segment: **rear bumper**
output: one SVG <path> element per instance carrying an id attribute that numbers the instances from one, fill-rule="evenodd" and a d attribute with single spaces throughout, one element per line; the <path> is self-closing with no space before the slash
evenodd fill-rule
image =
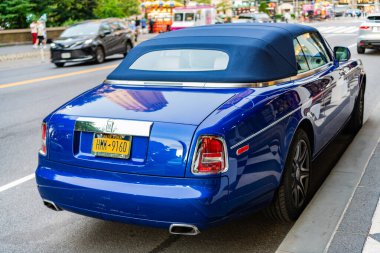
<path id="1" fill-rule="evenodd" d="M 358 37 L 358 46 L 368 48 L 380 48 L 380 33 L 378 34 L 370 34 L 362 35 Z"/>
<path id="2" fill-rule="evenodd" d="M 40 194 L 42 198 L 53 202 L 62 209 L 84 215 L 102 219 L 148 226 L 167 228 L 174 223 L 182 223 L 196 225 L 200 230 L 217 224 L 224 220 L 228 211 L 228 177 L 204 179 L 176 178 L 148 176 L 143 176 L 89 169 L 52 162 L 40 159 L 40 164 L 36 171 L 36 178 Z"/>

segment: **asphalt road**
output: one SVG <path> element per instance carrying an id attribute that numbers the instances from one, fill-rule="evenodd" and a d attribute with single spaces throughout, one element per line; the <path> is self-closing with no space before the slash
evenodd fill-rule
<path id="1" fill-rule="evenodd" d="M 166 230 L 155 229 L 115 223 L 89 218 L 66 212 L 55 212 L 44 207 L 38 194 L 34 178 L 4 191 L 1 187 L 29 175 L 33 174 L 37 164 L 37 154 L 40 144 L 40 125 L 43 118 L 61 104 L 103 81 L 111 70 L 121 61 L 116 57 L 101 65 L 81 64 L 58 69 L 54 65 L 34 60 L 0 63 L 0 70 L 0 205 L 0 252 L 196 252 L 274 252 L 293 224 L 279 224 L 266 219 L 260 214 L 255 214 L 237 221 L 206 231 L 195 237 L 177 236 L 169 235 Z M 380 90 L 377 80 L 380 52 L 370 51 L 361 57 L 368 75 L 365 108 L 366 120 L 379 100 Z M 341 134 L 328 148 L 314 164 L 318 171 L 318 178 L 315 190 L 332 168 L 353 137 Z M 332 45 L 353 46 L 356 41 L 356 34 L 326 34 L 326 38 Z M 358 26 L 358 23 L 327 22 L 315 26 Z M 355 47 L 351 47 L 354 58 L 358 57 Z"/>

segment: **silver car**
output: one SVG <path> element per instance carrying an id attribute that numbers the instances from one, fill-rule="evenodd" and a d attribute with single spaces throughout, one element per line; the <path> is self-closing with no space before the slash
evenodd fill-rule
<path id="1" fill-rule="evenodd" d="M 366 48 L 375 48 L 380 49 L 380 13 L 376 13 L 378 14 L 372 14 L 368 15 L 365 22 L 361 24 L 359 31 L 357 43 L 357 50 L 358 54 L 364 54 Z"/>

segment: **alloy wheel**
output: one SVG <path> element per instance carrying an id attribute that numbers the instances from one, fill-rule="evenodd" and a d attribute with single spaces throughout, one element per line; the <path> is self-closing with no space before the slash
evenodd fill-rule
<path id="1" fill-rule="evenodd" d="M 300 139 L 297 144 L 294 156 L 292 162 L 292 171 L 291 175 L 292 179 L 292 183 L 291 187 L 292 191 L 292 200 L 295 208 L 301 208 L 303 205 L 305 203 L 309 187 L 310 175 L 310 157 L 309 153 L 308 146 L 304 140 Z"/>

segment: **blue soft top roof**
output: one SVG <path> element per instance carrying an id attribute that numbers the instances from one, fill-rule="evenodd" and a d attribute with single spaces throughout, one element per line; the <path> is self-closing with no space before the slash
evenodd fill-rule
<path id="1" fill-rule="evenodd" d="M 143 42 L 133 49 L 122 62 L 107 78 L 113 80 L 167 81 L 182 82 L 261 82 L 275 80 L 296 75 L 297 71 L 296 59 L 294 54 L 293 39 L 299 35 L 308 32 L 318 32 L 315 28 L 307 26 L 292 24 L 243 24 L 228 24 L 194 27 L 162 34 L 150 40 Z M 172 49 L 210 49 L 219 50 L 225 52 L 229 55 L 229 61 L 227 69 L 214 71 L 196 71 L 192 72 L 156 71 L 134 70 L 129 68 L 139 57 L 149 52 L 159 50 L 169 50 Z"/>

